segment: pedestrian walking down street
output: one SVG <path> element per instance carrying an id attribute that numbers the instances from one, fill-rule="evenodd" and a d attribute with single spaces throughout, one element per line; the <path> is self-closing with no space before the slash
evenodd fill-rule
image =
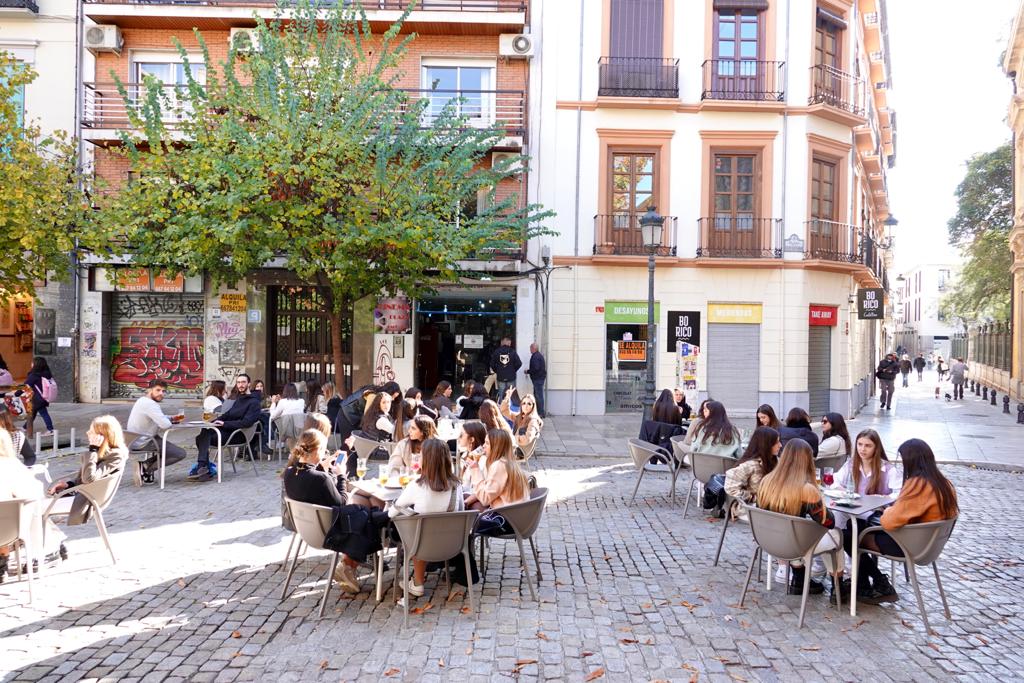
<path id="1" fill-rule="evenodd" d="M 908 378 L 909 374 L 912 368 L 912 364 L 908 355 L 904 354 L 900 362 L 900 372 L 902 376 L 902 387 L 909 387 Z"/>
<path id="2" fill-rule="evenodd" d="M 513 341 L 508 336 L 501 339 L 501 344 L 492 354 L 490 360 L 490 369 L 496 375 L 498 396 L 503 397 L 510 386 L 515 386 L 516 380 L 516 374 L 522 365 L 522 361 L 511 345 Z"/>
<path id="3" fill-rule="evenodd" d="M 938 375 L 938 381 L 942 381 L 948 373 L 949 369 L 948 365 L 941 355 L 937 357 L 936 368 Z"/>
<path id="4" fill-rule="evenodd" d="M 913 366 L 917 373 L 918 382 L 923 381 L 923 371 L 926 366 L 926 362 L 924 358 L 922 353 L 919 353 L 913 361 Z"/>
<path id="5" fill-rule="evenodd" d="M 26 384 L 32 389 L 31 407 L 32 413 L 27 423 L 26 431 L 28 438 L 32 439 L 36 416 L 42 416 L 47 432 L 43 436 L 49 435 L 53 430 L 54 426 L 48 411 L 50 403 L 44 396 L 44 383 L 52 382 L 53 378 L 46 359 L 42 357 L 35 357 L 26 379 Z"/>
<path id="6" fill-rule="evenodd" d="M 547 374 L 546 367 L 546 361 L 544 357 L 540 352 L 536 343 L 531 343 L 530 348 L 531 354 L 528 367 L 526 373 L 530 378 L 533 385 L 533 391 L 537 404 L 536 409 L 539 416 L 546 417 L 546 409 L 544 391 L 544 386 Z"/>
<path id="7" fill-rule="evenodd" d="M 950 378 L 953 385 L 953 400 L 959 400 L 963 399 L 965 379 L 968 368 L 963 358 L 955 358 L 950 366 Z"/>
<path id="8" fill-rule="evenodd" d="M 899 363 L 894 353 L 889 353 L 879 364 L 876 370 L 875 376 L 880 382 L 881 387 L 879 400 L 880 402 L 880 409 L 891 410 L 892 399 L 895 389 L 895 378 L 899 371 Z"/>

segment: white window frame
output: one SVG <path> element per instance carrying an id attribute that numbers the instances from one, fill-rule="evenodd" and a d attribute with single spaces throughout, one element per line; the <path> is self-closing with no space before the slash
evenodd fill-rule
<path id="1" fill-rule="evenodd" d="M 468 57 L 462 58 L 422 57 L 421 61 L 420 78 L 421 87 L 426 97 L 430 98 L 428 93 L 432 88 L 432 84 L 428 77 L 428 69 L 433 67 L 490 69 L 491 73 L 491 87 L 480 94 L 479 116 L 469 115 L 469 124 L 480 127 L 487 127 L 493 125 L 497 119 L 496 85 L 497 79 L 497 60 L 493 58 L 476 58 Z M 424 116 L 427 123 L 435 117 L 430 106 Z M 456 89 L 461 92 L 461 72 L 457 76 Z"/>

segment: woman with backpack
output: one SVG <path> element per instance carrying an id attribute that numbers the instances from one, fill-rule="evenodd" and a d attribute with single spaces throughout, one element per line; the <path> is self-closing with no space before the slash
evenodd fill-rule
<path id="1" fill-rule="evenodd" d="M 55 399 L 56 385 L 46 359 L 42 357 L 35 357 L 25 382 L 32 389 L 32 397 L 31 402 L 32 414 L 27 422 L 26 431 L 29 438 L 33 436 L 35 420 L 36 416 L 42 416 L 47 431 L 42 436 L 48 436 L 53 430 L 53 423 L 48 411 L 49 401 L 45 395 L 49 395 Z"/>

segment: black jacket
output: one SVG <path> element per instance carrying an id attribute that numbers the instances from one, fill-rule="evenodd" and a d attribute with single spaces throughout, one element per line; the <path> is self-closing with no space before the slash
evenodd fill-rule
<path id="1" fill-rule="evenodd" d="M 500 346 L 491 354 L 490 365 L 491 370 L 495 372 L 499 381 L 508 382 L 515 380 L 517 372 L 522 365 L 522 362 L 515 350 L 508 346 Z"/>
<path id="2" fill-rule="evenodd" d="M 919 372 L 923 370 L 926 366 L 926 360 L 922 357 L 918 357 L 913 360 L 913 368 Z"/>
<path id="3" fill-rule="evenodd" d="M 541 381 L 545 380 L 547 375 L 545 358 L 539 351 L 532 353 L 529 361 L 529 365 L 526 374 L 530 377 L 532 381 Z"/>
<path id="4" fill-rule="evenodd" d="M 230 432 L 240 429 L 245 429 L 252 426 L 259 420 L 261 408 L 261 399 L 259 394 L 250 393 L 237 396 L 234 403 L 226 412 L 221 414 L 219 419 L 223 424 L 222 429 Z"/>
<path id="5" fill-rule="evenodd" d="M 476 420 L 479 416 L 479 410 L 484 401 L 487 400 L 487 396 L 482 394 L 476 394 L 462 400 L 462 409 L 459 416 L 460 420 Z"/>
<path id="6" fill-rule="evenodd" d="M 643 420 L 639 435 L 639 439 L 665 449 L 669 454 L 673 454 L 673 450 L 671 442 L 671 437 L 681 435 L 685 435 L 686 429 L 680 425 L 661 422 L 657 422 L 653 420 Z"/>
<path id="7" fill-rule="evenodd" d="M 798 425 L 793 427 L 783 426 L 779 428 L 780 440 L 783 448 L 787 441 L 794 438 L 802 439 L 808 443 L 812 449 L 814 457 L 817 457 L 819 446 L 819 441 L 818 437 L 809 426 Z"/>
<path id="8" fill-rule="evenodd" d="M 32 390 L 32 394 L 31 403 L 33 412 L 50 405 L 50 403 L 43 398 L 42 391 L 42 380 L 43 378 L 52 380 L 52 375 L 49 369 L 39 372 L 30 372 L 27 376 L 26 383 Z"/>
<path id="9" fill-rule="evenodd" d="M 889 381 L 894 380 L 899 372 L 899 361 L 891 360 L 887 358 L 880 362 L 876 371 L 876 378 L 882 380 Z"/>
<path id="10" fill-rule="evenodd" d="M 900 364 L 900 372 L 903 374 L 909 374 L 912 368 L 911 360 L 901 360 L 899 366 Z"/>
<path id="11" fill-rule="evenodd" d="M 300 464 L 286 469 L 283 475 L 285 493 L 289 498 L 301 502 L 330 507 L 346 505 L 346 500 L 341 491 L 344 482 L 338 480 L 328 473 L 305 464 Z"/>

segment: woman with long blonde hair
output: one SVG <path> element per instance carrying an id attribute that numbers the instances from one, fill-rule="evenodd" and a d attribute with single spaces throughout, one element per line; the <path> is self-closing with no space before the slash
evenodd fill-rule
<path id="1" fill-rule="evenodd" d="M 508 431 L 499 429 L 489 429 L 484 444 L 484 452 L 486 459 L 486 470 L 480 478 L 474 477 L 473 493 L 466 498 L 466 506 L 480 509 L 495 508 L 528 500 L 529 496 L 529 486 L 527 476 L 516 461 L 512 439 Z M 469 469 L 478 469 L 480 466 L 478 461 L 470 461 Z"/>
<path id="2" fill-rule="evenodd" d="M 536 399 L 533 394 L 526 393 L 521 397 L 519 413 L 511 413 L 511 396 L 513 389 L 510 388 L 499 407 L 503 417 L 512 422 L 512 430 L 517 445 L 522 446 L 528 445 L 538 438 L 544 423 L 536 411 Z"/>
<path id="3" fill-rule="evenodd" d="M 834 529 L 835 521 L 831 513 L 825 506 L 816 482 L 812 447 L 802 439 L 793 438 L 784 446 L 777 465 L 762 479 L 757 492 L 757 504 L 759 508 L 788 515 L 812 519 L 829 530 L 815 548 L 815 554 L 835 551 L 842 548 L 842 535 Z M 791 562 L 792 576 L 788 591 L 792 595 L 802 594 L 805 568 L 802 563 Z M 824 592 L 824 586 L 819 582 L 811 580 L 809 592 L 814 595 Z M 833 593 L 842 584 L 833 581 Z M 827 566 L 833 558 L 825 554 Z"/>

